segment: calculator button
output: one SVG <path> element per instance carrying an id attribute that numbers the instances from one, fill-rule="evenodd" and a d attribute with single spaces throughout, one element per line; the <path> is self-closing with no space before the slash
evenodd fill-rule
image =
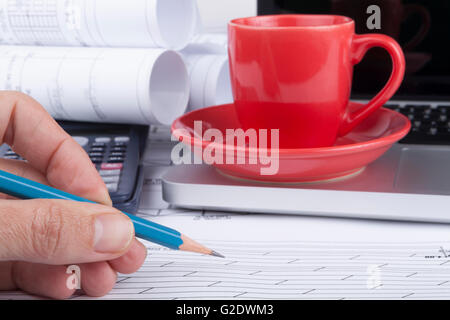
<path id="1" fill-rule="evenodd" d="M 116 192 L 118 188 L 118 183 L 107 183 L 106 186 L 109 192 Z"/>
<path id="2" fill-rule="evenodd" d="M 116 170 L 100 170 L 99 173 L 102 178 L 108 176 L 116 176 L 120 175 L 121 171 L 122 170 L 118 169 Z"/>
<path id="3" fill-rule="evenodd" d="M 110 151 L 113 152 L 122 152 L 122 153 L 126 152 L 126 147 L 112 147 Z"/>
<path id="4" fill-rule="evenodd" d="M 106 176 L 102 177 L 103 181 L 106 183 L 118 183 L 119 181 L 119 176 L 117 175 L 113 176 Z"/>
<path id="5" fill-rule="evenodd" d="M 126 136 L 121 136 L 119 137 L 115 137 L 114 140 L 116 143 L 122 143 L 120 142 L 127 143 L 130 141 L 130 138 Z"/>
<path id="6" fill-rule="evenodd" d="M 102 163 L 100 168 L 102 169 L 100 170 L 121 170 L 123 168 L 123 164 L 121 163 Z"/>
<path id="7" fill-rule="evenodd" d="M 8 155 L 3 157 L 5 158 L 3 159 L 11 159 L 15 160 L 19 159 L 19 156 L 17 155 Z"/>
<path id="8" fill-rule="evenodd" d="M 91 148 L 94 147 L 102 147 L 102 148 L 106 147 L 106 144 L 102 142 L 94 142 L 91 144 Z"/>
<path id="9" fill-rule="evenodd" d="M 80 136 L 74 136 L 73 138 L 80 146 L 84 147 L 88 144 L 89 140 L 88 138 Z"/>
<path id="10" fill-rule="evenodd" d="M 125 153 L 123 152 L 111 152 L 110 155 L 110 157 L 124 157 L 125 155 Z"/>
<path id="11" fill-rule="evenodd" d="M 95 140 L 95 142 L 100 143 L 108 143 L 112 140 L 111 139 L 110 137 L 97 137 Z"/>
<path id="12" fill-rule="evenodd" d="M 125 147 L 125 148 L 127 147 L 127 143 L 123 142 L 117 142 L 113 144 L 113 148 L 116 147 Z"/>
<path id="13" fill-rule="evenodd" d="M 108 163 L 122 163 L 124 162 L 124 158 L 122 157 L 109 157 L 108 159 Z"/>
<path id="14" fill-rule="evenodd" d="M 104 147 L 91 147 L 90 150 L 90 152 L 104 152 Z"/>
<path id="15" fill-rule="evenodd" d="M 102 163 L 103 159 L 104 158 L 96 157 L 92 157 L 91 160 L 94 164 L 97 164 Z"/>
<path id="16" fill-rule="evenodd" d="M 91 157 L 101 157 L 101 158 L 103 157 L 103 153 L 99 152 L 90 152 L 89 155 Z"/>

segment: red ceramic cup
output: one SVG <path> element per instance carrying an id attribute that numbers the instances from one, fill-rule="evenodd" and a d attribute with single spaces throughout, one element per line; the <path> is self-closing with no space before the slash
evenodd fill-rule
<path id="1" fill-rule="evenodd" d="M 329 15 L 272 15 L 235 19 L 228 24 L 230 69 L 233 93 L 237 115 L 243 129 L 279 129 L 280 148 L 299 148 L 322 147 L 333 145 L 338 137 L 346 134 L 368 116 L 389 100 L 399 87 L 404 76 L 405 62 L 402 50 L 395 40 L 387 36 L 379 34 L 356 35 L 354 21 L 349 17 Z M 360 62 L 367 50 L 373 47 L 381 47 L 387 50 L 391 56 L 393 64 L 391 76 L 384 88 L 367 104 L 359 110 L 350 113 L 348 107 L 352 81 L 353 66 Z"/>

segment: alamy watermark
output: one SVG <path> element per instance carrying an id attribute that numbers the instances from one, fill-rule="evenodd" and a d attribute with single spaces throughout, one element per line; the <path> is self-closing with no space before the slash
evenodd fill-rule
<path id="1" fill-rule="evenodd" d="M 69 275 L 66 281 L 66 284 L 67 288 L 71 290 L 76 289 L 81 289 L 81 270 L 79 266 L 77 265 L 71 265 L 67 267 L 66 272 Z"/>
<path id="2" fill-rule="evenodd" d="M 171 155 L 171 159 L 174 164 L 200 164 L 205 163 L 209 165 L 217 164 L 234 165 L 232 164 L 242 165 L 247 164 L 260 166 L 260 175 L 274 175 L 278 173 L 279 167 L 279 129 L 248 129 L 244 131 L 243 129 L 226 129 L 224 134 L 221 130 L 213 128 L 209 128 L 201 121 L 194 121 L 194 128 L 193 133 L 186 129 L 177 129 L 173 132 L 172 141 L 181 141 L 172 150 Z M 193 146 L 187 146 L 188 142 L 182 140 L 186 137 L 197 140 Z M 193 148 L 194 156 L 191 153 L 191 147 Z"/>
<path id="3" fill-rule="evenodd" d="M 369 5 L 366 11 L 367 14 L 371 14 L 368 18 L 366 22 L 366 25 L 369 30 L 373 30 L 375 29 L 380 30 L 381 28 L 381 10 L 379 6 L 377 5 Z"/>

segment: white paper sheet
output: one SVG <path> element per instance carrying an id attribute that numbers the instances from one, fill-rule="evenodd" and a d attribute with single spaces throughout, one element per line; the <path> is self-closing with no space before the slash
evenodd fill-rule
<path id="1" fill-rule="evenodd" d="M 106 298 L 165 299 L 265 299 L 358 299 L 362 298 L 411 299 L 450 299 L 450 226 L 445 226 L 399 223 L 278 216 L 246 215 L 234 215 L 214 213 L 191 215 L 179 212 L 163 215 L 162 209 L 157 216 L 149 216 L 153 221 L 174 227 L 225 255 L 225 259 L 168 250 L 148 243 L 149 255 L 143 268 L 133 275 L 120 277 L 116 286 Z"/>
<path id="2" fill-rule="evenodd" d="M 187 72 L 184 62 L 179 54 L 173 51 L 161 49 L 116 48 L 43 47 L 18 46 L 0 46 L 0 84 L 0 90 L 14 90 L 21 91 L 31 96 L 41 103 L 55 119 L 100 122 L 112 122 L 145 124 L 152 123 L 170 124 L 175 118 L 183 114 L 187 106 L 189 95 L 189 85 Z"/>
<path id="3" fill-rule="evenodd" d="M 45 45 L 75 46 L 150 47 L 164 47 L 174 49 L 181 49 L 186 45 L 195 33 L 198 18 L 195 0 L 90 0 L 0 0 L 0 44 Z"/>
<path id="4" fill-rule="evenodd" d="M 224 259 L 184 252 L 172 251 L 146 242 L 149 254 L 143 267 L 133 275 L 120 275 L 115 288 L 103 299 L 354 299 L 450 299 L 450 226 L 434 225 L 282 216 L 193 212 L 181 209 L 167 209 L 146 213 L 141 216 L 177 229 L 226 256 Z M 15 293 L 0 293 L 0 298 L 25 298 L 30 297 Z M 74 296 L 73 299 L 90 299 L 85 296 Z"/>

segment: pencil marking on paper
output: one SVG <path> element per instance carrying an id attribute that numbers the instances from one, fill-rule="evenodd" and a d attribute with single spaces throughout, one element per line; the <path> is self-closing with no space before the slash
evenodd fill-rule
<path id="1" fill-rule="evenodd" d="M 445 258 L 447 258 L 448 257 L 447 252 L 441 245 L 440 249 L 440 253 L 441 251 Z"/>
<path id="2" fill-rule="evenodd" d="M 207 286 L 209 287 L 213 286 L 219 283 L 221 283 L 221 281 L 216 281 L 218 282 L 215 282 Z"/>
<path id="3" fill-rule="evenodd" d="M 318 271 L 325 269 L 327 267 L 321 266 L 323 267 L 320 267 L 314 270 L 315 272 Z"/>
<path id="4" fill-rule="evenodd" d="M 169 265 L 175 262 L 172 261 L 167 263 L 166 263 L 162 265 L 160 265 L 160 267 L 164 267 Z"/>
<path id="5" fill-rule="evenodd" d="M 311 289 L 307 291 L 302 293 L 304 295 L 312 292 L 316 290 L 315 289 Z"/>
<path id="6" fill-rule="evenodd" d="M 248 292 L 245 292 L 241 293 L 237 295 L 234 296 L 234 298 L 238 297 L 247 293 Z"/>

